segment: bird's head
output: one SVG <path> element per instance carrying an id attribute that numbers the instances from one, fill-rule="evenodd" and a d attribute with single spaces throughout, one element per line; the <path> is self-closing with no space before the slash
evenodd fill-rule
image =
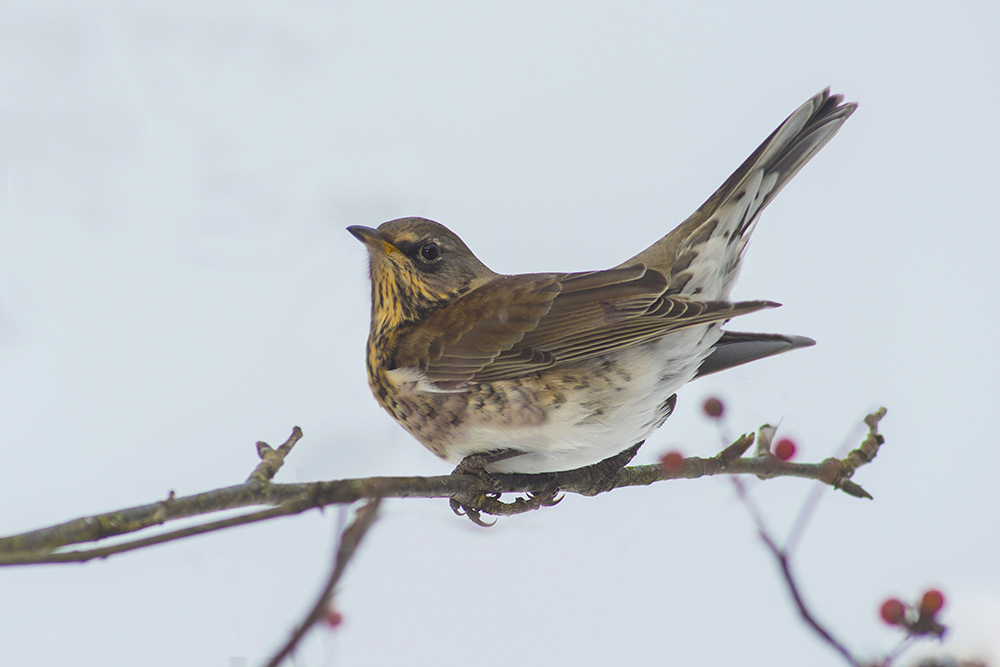
<path id="1" fill-rule="evenodd" d="M 390 326 L 417 321 L 469 291 L 496 277 L 469 249 L 460 238 L 441 224 L 424 218 L 412 217 L 385 222 L 376 229 L 363 226 L 348 226 L 348 231 L 365 244 L 370 255 L 370 276 L 372 284 L 372 301 L 373 329 L 381 319 Z"/>

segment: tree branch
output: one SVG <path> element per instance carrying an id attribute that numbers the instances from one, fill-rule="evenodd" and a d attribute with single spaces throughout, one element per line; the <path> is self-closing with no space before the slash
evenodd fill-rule
<path id="1" fill-rule="evenodd" d="M 265 667 L 276 667 L 291 654 L 308 631 L 322 619 L 331 601 L 334 589 L 361 541 L 377 517 L 377 513 L 381 498 L 375 498 L 359 509 L 354 520 L 341 534 L 332 570 L 325 586 L 311 610 L 289 639 L 269 661 Z"/>
<path id="2" fill-rule="evenodd" d="M 741 500 L 747 508 L 757 528 L 759 536 L 776 560 L 782 572 L 782 576 L 800 615 L 807 625 L 829 645 L 844 657 L 848 664 L 854 667 L 862 667 L 858 661 L 840 641 L 834 638 L 830 632 L 816 619 L 806 604 L 801 594 L 796 580 L 791 570 L 789 556 L 786 550 L 779 547 L 769 533 L 763 520 L 756 506 L 749 497 L 744 486 L 738 479 L 733 479 L 738 494 Z"/>
<path id="3" fill-rule="evenodd" d="M 754 522 L 760 538 L 776 561 L 790 595 L 801 618 L 822 640 L 843 657 L 851 667 L 864 667 L 868 665 L 887 667 L 910 645 L 916 637 L 935 633 L 939 636 L 944 629 L 934 618 L 934 613 L 920 616 L 914 623 L 923 622 L 928 631 L 921 633 L 912 631 L 915 625 L 907 626 L 911 633 L 891 652 L 882 661 L 863 663 L 820 622 L 806 603 L 797 580 L 791 569 L 791 554 L 800 539 L 816 505 L 822 486 L 811 493 L 796 519 L 785 546 L 780 546 L 769 531 L 759 510 L 748 494 L 744 485 L 737 477 L 732 479 L 738 495 Z M 864 418 L 869 431 L 861 445 L 841 460 L 844 475 L 849 478 L 856 469 L 874 459 L 884 439 L 878 432 L 878 425 L 886 410 L 882 408 Z M 761 440 L 769 444 L 775 429 L 765 425 L 761 428 L 757 452 L 758 456 L 764 455 L 768 446 L 761 446 Z"/>
<path id="4" fill-rule="evenodd" d="M 523 509 L 496 500 L 496 489 L 475 475 L 450 475 L 431 477 L 376 477 L 294 484 L 278 484 L 265 480 L 278 469 L 267 461 L 268 451 L 261 454 L 264 461 L 246 483 L 179 498 L 172 493 L 163 501 L 82 518 L 0 539 L 0 565 L 85 561 L 197 534 L 337 504 L 349 504 L 361 499 L 388 498 L 456 498 L 467 504 L 469 499 L 495 501 L 494 514 L 516 514 Z M 818 463 L 806 464 L 781 461 L 768 452 L 748 457 L 743 455 L 755 440 L 747 434 L 712 458 L 688 457 L 675 466 L 646 465 L 621 468 L 609 481 L 599 464 L 565 472 L 538 474 L 493 474 L 501 493 L 551 494 L 553 490 L 590 496 L 617 488 L 648 485 L 672 479 L 693 479 L 706 476 L 754 474 L 763 479 L 789 476 L 817 480 L 857 497 L 872 497 L 850 479 L 857 468 L 871 461 L 884 441 L 876 427 L 885 412 L 884 408 L 866 418 L 871 430 L 862 445 L 842 459 L 830 458 Z M 52 553 L 57 549 L 75 544 L 95 542 L 114 536 L 128 534 L 178 519 L 199 516 L 223 510 L 257 506 L 273 506 L 266 510 L 99 549 Z M 302 434 L 297 429 L 275 454 L 283 458 Z"/>

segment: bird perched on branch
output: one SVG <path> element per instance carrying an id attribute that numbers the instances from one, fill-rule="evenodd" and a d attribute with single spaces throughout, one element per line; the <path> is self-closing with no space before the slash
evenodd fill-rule
<path id="1" fill-rule="evenodd" d="M 371 328 L 366 352 L 369 384 L 378 402 L 409 432 L 438 456 L 452 463 L 472 461 L 487 472 L 543 472 L 567 470 L 597 462 L 640 444 L 670 416 L 676 393 L 690 379 L 815 343 L 804 337 L 722 331 L 722 325 L 731 318 L 780 305 L 769 301 L 727 301 L 759 214 L 796 173 L 832 138 L 856 107 L 825 90 L 794 111 L 695 213 L 656 243 L 614 268 L 580 273 L 496 274 L 481 262 L 454 232 L 431 220 L 413 217 L 389 221 L 375 229 L 357 225 L 347 229 L 369 249 L 372 290 Z"/>

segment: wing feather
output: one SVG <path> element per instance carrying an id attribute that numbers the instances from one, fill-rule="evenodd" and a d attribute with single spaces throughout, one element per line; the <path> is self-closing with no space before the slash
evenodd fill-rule
<path id="1" fill-rule="evenodd" d="M 394 367 L 418 367 L 429 381 L 444 389 L 454 389 L 469 381 L 490 381 L 510 379 L 568 362 L 576 361 L 657 339 L 682 329 L 723 320 L 777 304 L 757 300 L 739 303 L 695 301 L 676 296 L 664 296 L 669 283 L 662 273 L 636 265 L 612 270 L 572 274 L 535 274 L 501 277 L 469 293 L 430 316 L 405 335 L 394 357 Z"/>

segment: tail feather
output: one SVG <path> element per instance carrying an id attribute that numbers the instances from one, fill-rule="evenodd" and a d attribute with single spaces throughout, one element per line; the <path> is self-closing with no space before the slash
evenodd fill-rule
<path id="1" fill-rule="evenodd" d="M 814 345 L 815 341 L 807 337 L 790 335 L 731 332 L 726 331 L 715 345 L 710 355 L 704 359 L 695 376 L 697 378 L 788 351 Z"/>
<path id="2" fill-rule="evenodd" d="M 640 262 L 667 275 L 671 283 L 667 293 L 716 300 L 726 299 L 737 276 L 742 255 L 761 212 L 789 181 L 835 134 L 856 108 L 856 103 L 842 104 L 842 95 L 833 95 L 826 89 L 811 99 L 790 115 L 695 213 L 659 241 L 620 266 Z"/>

